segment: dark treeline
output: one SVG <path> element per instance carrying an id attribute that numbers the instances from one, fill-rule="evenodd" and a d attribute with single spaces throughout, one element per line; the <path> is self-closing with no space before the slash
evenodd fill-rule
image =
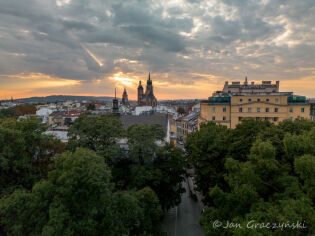
<path id="1" fill-rule="evenodd" d="M 181 185 L 183 179 L 185 164 L 182 151 L 170 145 L 158 146 L 156 141 L 163 141 L 165 134 L 161 127 L 157 125 L 147 126 L 136 125 L 131 127 L 126 131 L 122 129 L 122 122 L 112 115 L 96 116 L 81 115 L 70 129 L 69 133 L 70 139 L 66 146 L 51 136 L 44 135 L 43 131 L 47 128 L 34 118 L 18 121 L 14 119 L 0 119 L 0 235 L 140 235 L 163 235 L 161 228 L 162 212 L 180 203 L 180 194 L 184 191 Z M 128 137 L 129 152 L 117 146 L 117 139 Z"/>
<path id="2" fill-rule="evenodd" d="M 0 118 L 7 118 L 14 117 L 16 118 L 20 116 L 27 115 L 34 115 L 36 112 L 36 107 L 33 105 L 18 105 L 16 106 L 0 110 Z"/>
<path id="3" fill-rule="evenodd" d="M 163 141 L 165 134 L 160 125 L 134 125 L 127 130 L 123 130 L 121 121 L 112 115 L 90 116 L 85 114 L 79 117 L 69 129 L 69 142 L 65 145 L 53 137 L 42 134 L 48 128 L 35 118 L 18 121 L 13 118 L 0 118 L 0 235 L 155 235 L 162 235 L 161 222 L 164 211 L 180 203 L 181 194 L 184 190 L 181 185 L 187 163 L 192 164 L 196 170 L 195 182 L 198 188 L 204 195 L 205 210 L 200 218 L 200 222 L 207 235 L 312 235 L 315 231 L 315 213 L 314 209 L 315 189 L 315 123 L 305 120 L 285 121 L 276 126 L 267 121 L 244 121 L 233 130 L 211 123 L 203 124 L 200 130 L 189 135 L 186 145 L 186 154 L 169 144 L 160 147 L 157 143 Z M 307 226 L 303 229 L 288 229 L 247 228 L 246 223 L 250 221 L 261 223 L 284 222 L 300 222 Z M 240 223 L 243 228 L 214 228 L 212 224 L 216 221 Z M 128 150 L 122 149 L 116 142 L 122 138 L 128 138 Z"/>
<path id="4" fill-rule="evenodd" d="M 205 195 L 204 202 L 206 206 L 205 210 L 201 217 L 200 222 L 208 235 L 313 235 L 315 231 L 315 122 L 298 119 L 294 121 L 285 120 L 276 126 L 267 121 L 260 121 L 248 120 L 244 121 L 233 130 L 210 123 L 202 125 L 200 130 L 190 135 L 185 146 L 189 161 L 196 167 L 196 183 L 199 190 Z M 270 229 L 258 226 L 254 229 L 251 224 L 247 226 L 248 222 L 263 223 L 295 223 L 299 222 L 306 227 L 294 229 L 288 227 Z M 221 228 L 229 223 L 239 223 L 241 227 Z M 214 228 L 215 221 L 222 222 L 222 227 Z"/>

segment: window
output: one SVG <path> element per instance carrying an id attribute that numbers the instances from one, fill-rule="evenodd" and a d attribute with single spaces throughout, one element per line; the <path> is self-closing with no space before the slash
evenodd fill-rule
<path id="1" fill-rule="evenodd" d="M 290 116 L 289 120 L 293 120 L 292 116 L 291 118 Z"/>
<path id="2" fill-rule="evenodd" d="M 293 112 L 293 108 L 290 108 L 289 112 L 290 110 L 291 114 Z"/>
<path id="3" fill-rule="evenodd" d="M 248 102 L 251 102 L 253 100 L 249 99 L 248 98 Z"/>
<path id="4" fill-rule="evenodd" d="M 260 120 L 260 117 L 256 117 L 256 121 Z"/>
<path id="5" fill-rule="evenodd" d="M 225 115 L 224 117 L 223 115 L 223 121 L 227 120 L 226 119 Z"/>
<path id="6" fill-rule="evenodd" d="M 223 112 L 226 112 L 226 107 L 224 107 L 223 110 Z"/>
<path id="7" fill-rule="evenodd" d="M 278 108 L 275 108 L 275 112 L 277 113 L 278 112 Z"/>
<path id="8" fill-rule="evenodd" d="M 269 99 L 267 97 L 266 101 L 269 102 Z"/>
<path id="9" fill-rule="evenodd" d="M 268 117 L 263 118 L 266 120 L 268 120 Z"/>
<path id="10" fill-rule="evenodd" d="M 251 108 L 248 108 L 248 112 L 251 112 Z"/>
<path id="11" fill-rule="evenodd" d="M 257 108 L 257 112 L 260 112 L 260 108 Z"/>
<path id="12" fill-rule="evenodd" d="M 212 116 L 212 120 L 214 121 L 215 120 L 215 116 Z"/>
<path id="13" fill-rule="evenodd" d="M 242 117 L 238 117 L 238 120 L 241 121 L 242 119 Z"/>
<path id="14" fill-rule="evenodd" d="M 275 99 L 276 104 L 279 100 L 278 98 L 275 98 Z"/>
<path id="15" fill-rule="evenodd" d="M 240 99 L 240 102 L 244 101 L 242 100 L 244 99 Z"/>
<path id="16" fill-rule="evenodd" d="M 266 112 L 269 112 L 269 108 L 266 108 Z"/>
<path id="17" fill-rule="evenodd" d="M 215 112 L 215 107 L 213 107 L 212 110 L 212 112 Z"/>
<path id="18" fill-rule="evenodd" d="M 301 112 L 304 113 L 305 109 L 303 108 L 301 108 Z"/>
<path id="19" fill-rule="evenodd" d="M 273 121 L 277 122 L 275 121 L 278 121 L 278 117 L 274 117 L 273 120 Z"/>
<path id="20" fill-rule="evenodd" d="M 260 102 L 260 98 L 258 98 L 257 101 Z"/>
<path id="21" fill-rule="evenodd" d="M 242 112 L 243 111 L 242 108 L 239 108 L 239 112 Z"/>

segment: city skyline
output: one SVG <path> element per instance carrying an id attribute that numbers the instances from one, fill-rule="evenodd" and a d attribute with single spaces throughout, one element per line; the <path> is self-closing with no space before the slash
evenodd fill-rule
<path id="1" fill-rule="evenodd" d="M 309 97 L 315 97 L 315 36 L 313 23 L 315 18 L 312 13 L 315 7 L 314 1 L 281 0 L 271 1 L 229 1 L 176 0 L 168 1 L 115 1 L 51 0 L 47 1 L 31 0 L 22 1 L 14 0 L 8 1 L 0 0 L 0 99 L 64 94 L 98 96 L 113 96 L 115 86 L 120 97 L 126 87 L 130 100 L 136 100 L 139 80 L 145 81 L 150 71 L 157 99 L 208 98 L 214 91 L 222 89 L 225 81 L 243 81 L 246 75 L 250 81 L 258 82 L 262 80 L 280 81 L 280 91 L 289 91 Z"/>

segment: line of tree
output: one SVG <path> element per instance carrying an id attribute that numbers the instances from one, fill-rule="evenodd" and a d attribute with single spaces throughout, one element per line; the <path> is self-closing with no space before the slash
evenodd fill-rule
<path id="1" fill-rule="evenodd" d="M 181 185 L 183 179 L 185 164 L 182 151 L 171 145 L 159 146 L 157 141 L 162 141 L 165 135 L 163 129 L 158 125 L 147 126 L 137 125 L 131 126 L 127 131 L 123 129 L 121 121 L 112 115 L 94 116 L 85 114 L 79 117 L 70 128 L 69 133 L 70 140 L 66 146 L 54 138 L 43 134 L 47 127 L 34 118 L 18 121 L 14 119 L 0 119 L 0 234 L 7 235 L 162 235 L 161 222 L 164 211 L 180 203 L 180 194 L 184 191 Z M 122 149 L 117 144 L 118 139 L 128 137 L 128 150 Z"/>
<path id="2" fill-rule="evenodd" d="M 36 107 L 33 105 L 27 105 L 21 104 L 23 105 L 19 105 L 12 107 L 0 110 L 0 118 L 18 117 L 20 116 L 27 115 L 34 115 L 36 112 Z"/>
<path id="3" fill-rule="evenodd" d="M 267 121 L 245 120 L 234 129 L 228 129 L 224 126 L 216 125 L 212 123 L 203 124 L 199 130 L 188 137 L 185 147 L 187 151 L 188 159 L 196 168 L 196 182 L 198 189 L 205 195 L 204 202 L 207 207 L 199 220 L 207 235 L 313 235 L 315 231 L 315 122 L 298 119 L 294 121 L 288 120 L 281 122 L 277 126 Z M 251 228 L 246 226 L 249 221 L 260 223 L 299 223 L 305 227 L 294 229 L 288 227 L 272 228 L 261 227 Z M 215 228 L 214 225 L 216 220 L 226 226 L 227 222 L 238 223 L 240 227 Z"/>

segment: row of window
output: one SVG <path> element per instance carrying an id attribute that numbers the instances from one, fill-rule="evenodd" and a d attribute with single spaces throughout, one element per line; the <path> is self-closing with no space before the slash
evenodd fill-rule
<path id="1" fill-rule="evenodd" d="M 265 108 L 265 112 L 267 113 L 270 112 L 270 108 Z M 278 113 L 279 109 L 278 108 L 274 108 L 274 112 L 277 113 Z M 258 113 L 261 112 L 261 108 L 257 108 L 257 110 L 256 110 Z M 252 112 L 252 108 L 248 108 L 248 111 L 246 112 Z M 303 108 L 301 108 L 301 112 L 304 113 L 305 111 L 305 109 Z M 239 112 L 243 112 L 243 108 L 239 108 Z M 293 111 L 293 108 L 289 108 L 291 109 L 289 110 L 292 114 Z"/>
<path id="2" fill-rule="evenodd" d="M 279 118 L 277 117 L 257 117 L 254 119 L 259 120 L 272 120 L 276 122 L 276 120 L 277 122 Z M 239 117 L 238 116 L 238 120 L 241 121 L 244 119 L 245 119 L 247 118 Z"/>
<path id="3" fill-rule="evenodd" d="M 275 98 L 275 102 L 278 103 L 279 101 L 279 99 L 277 98 Z M 260 102 L 262 100 L 259 98 L 257 98 L 257 102 Z M 250 98 L 249 97 L 248 102 L 252 102 L 252 99 Z M 264 101 L 268 102 L 271 100 L 268 98 Z M 240 102 L 243 102 L 243 100 L 241 97 Z"/>
<path id="4" fill-rule="evenodd" d="M 216 120 L 215 116 L 212 116 L 212 121 L 215 121 Z M 225 121 L 226 121 L 226 116 L 223 116 L 222 120 Z"/>
<path id="5" fill-rule="evenodd" d="M 305 108 L 301 108 L 301 112 L 304 113 L 305 112 Z M 291 108 L 288 110 L 292 113 L 293 112 L 293 108 Z"/>
<path id="6" fill-rule="evenodd" d="M 265 112 L 268 112 L 266 113 L 270 112 L 270 108 L 265 108 Z M 257 110 L 256 110 L 258 113 L 261 112 L 261 108 L 257 108 Z M 247 112 L 252 112 L 252 108 L 248 108 Z M 277 108 L 275 108 L 274 111 L 276 113 L 280 110 Z M 243 112 L 243 108 L 239 108 L 239 112 Z"/>
<path id="7" fill-rule="evenodd" d="M 212 109 L 212 112 L 215 112 L 216 110 L 216 108 L 214 106 Z M 224 113 L 225 111 L 226 113 L 226 107 L 225 107 L 222 109 Z"/>
<path id="8" fill-rule="evenodd" d="M 270 112 L 270 108 L 265 108 L 265 112 Z M 274 108 L 274 112 L 276 112 L 276 114 L 279 110 L 278 108 Z M 212 112 L 215 112 L 216 110 L 216 108 L 214 107 L 212 107 Z M 305 108 L 301 108 L 301 112 L 303 113 L 305 112 Z M 256 112 L 257 110 L 257 112 L 261 112 L 261 108 L 257 108 Z M 222 112 L 226 112 L 226 107 L 225 107 L 221 109 L 224 111 Z M 239 112 L 243 112 L 243 108 L 239 108 Z M 252 108 L 248 108 L 248 112 L 252 112 Z M 293 112 L 293 108 L 291 108 L 288 110 L 292 113 Z"/>
<path id="9" fill-rule="evenodd" d="M 277 117 L 257 117 L 254 119 L 259 120 L 274 120 L 272 121 L 276 122 L 280 119 Z M 238 116 L 238 120 L 241 121 L 244 119 L 245 119 L 247 118 L 239 117 Z M 212 116 L 212 121 L 215 121 L 216 120 L 215 116 Z M 226 121 L 226 117 L 224 115 L 222 119 L 224 121 Z M 293 120 L 293 118 L 291 117 L 289 117 L 289 120 Z M 304 117 L 299 117 L 302 119 L 304 119 Z"/>

